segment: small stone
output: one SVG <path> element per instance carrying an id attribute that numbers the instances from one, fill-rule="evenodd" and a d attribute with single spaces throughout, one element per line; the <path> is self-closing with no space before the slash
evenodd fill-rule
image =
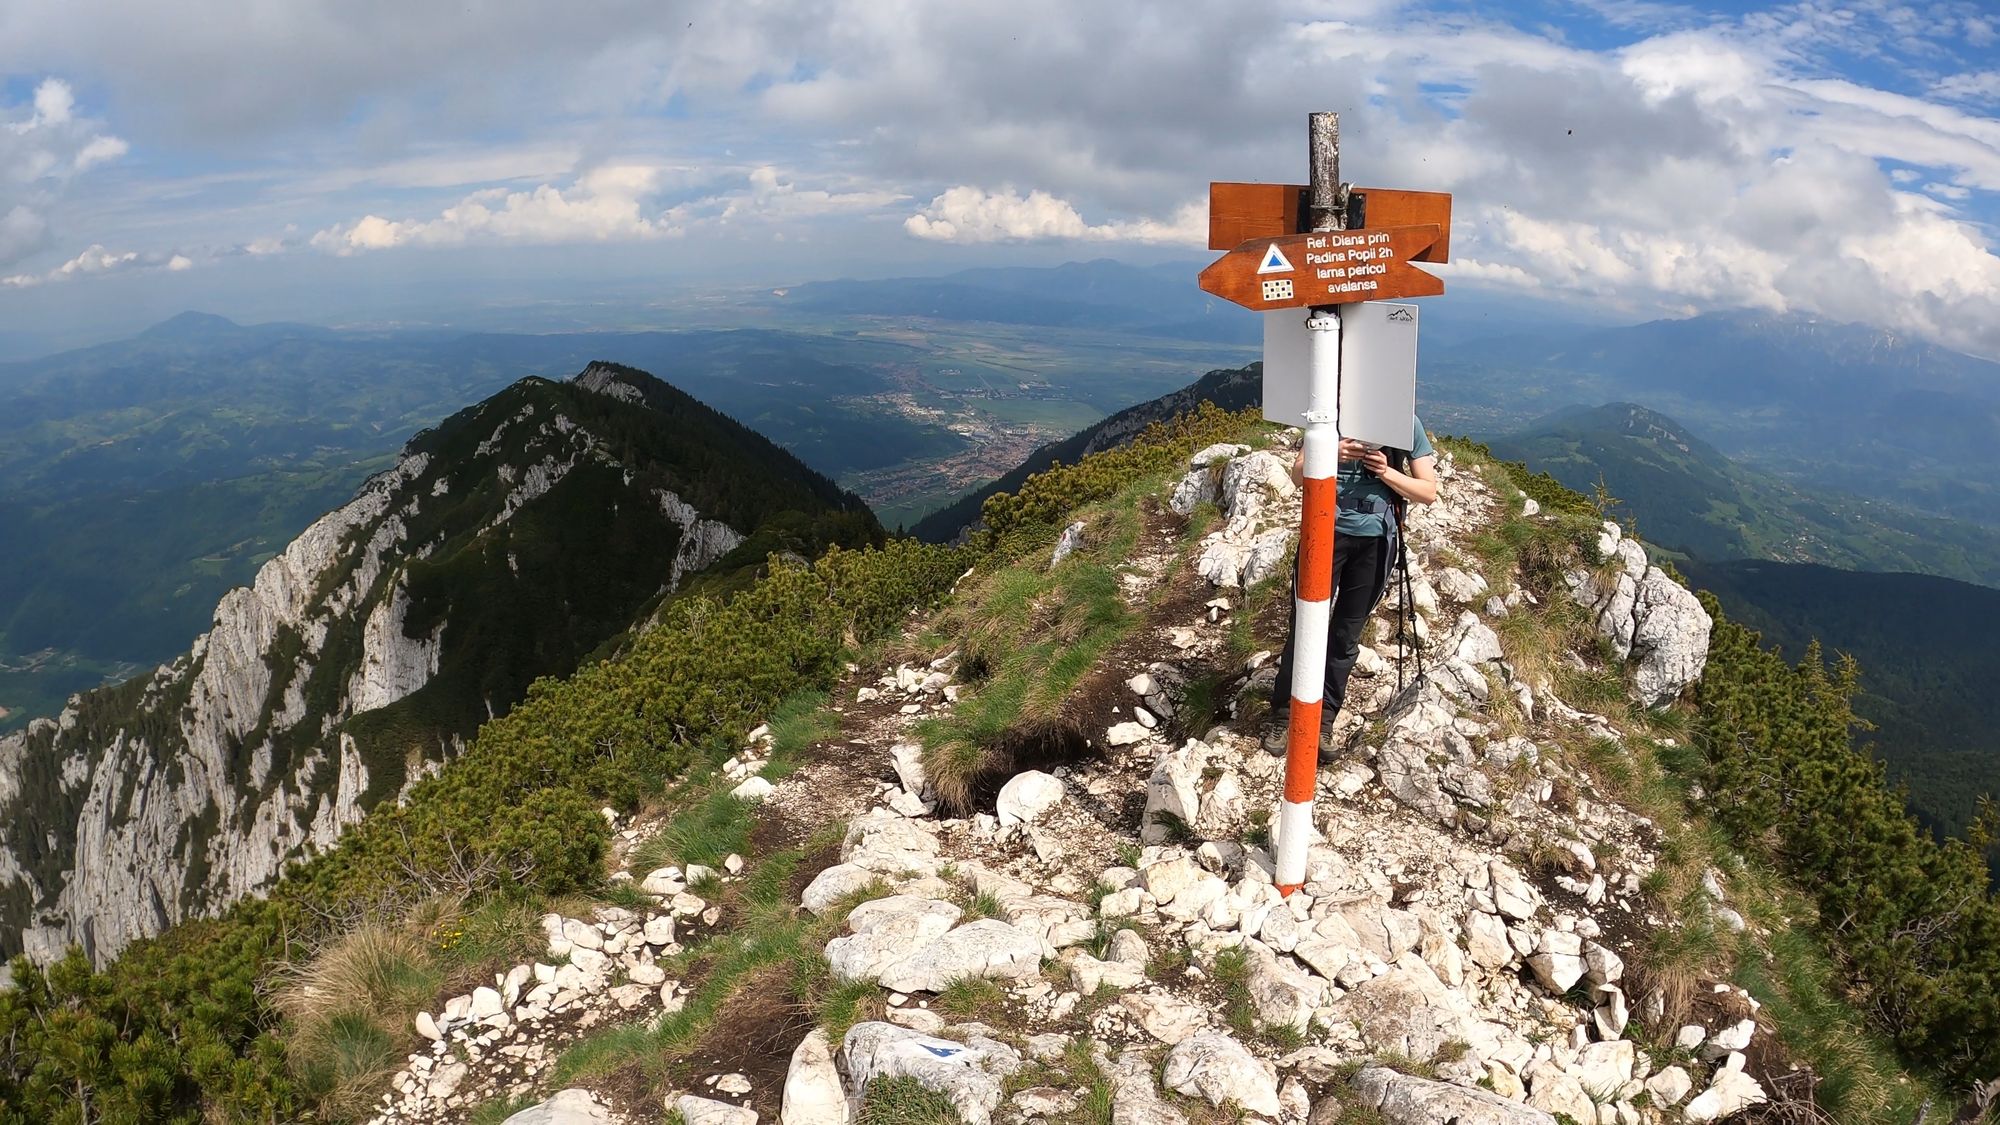
<path id="1" fill-rule="evenodd" d="M 682 1095 L 672 1103 L 686 1125 L 756 1125 L 759 1115 L 753 1110 L 723 1102 L 691 1095 Z"/>
<path id="2" fill-rule="evenodd" d="M 1136 744 L 1145 740 L 1150 733 L 1145 726 L 1137 722 L 1128 721 L 1116 724 L 1109 728 L 1106 734 L 1106 741 L 1110 746 L 1119 747 Z"/>
<path id="3" fill-rule="evenodd" d="M 1677 1105 L 1686 1098 L 1692 1088 L 1692 1079 L 1683 1068 L 1676 1066 L 1666 1068 L 1646 1080 L 1644 1084 L 1657 1104 L 1669 1107 Z"/>
<path id="4" fill-rule="evenodd" d="M 1031 770 L 1015 775 L 1003 786 L 996 800 L 995 811 L 1002 826 L 1034 823 L 1064 798 L 1064 786 L 1061 780 L 1046 772 Z"/>

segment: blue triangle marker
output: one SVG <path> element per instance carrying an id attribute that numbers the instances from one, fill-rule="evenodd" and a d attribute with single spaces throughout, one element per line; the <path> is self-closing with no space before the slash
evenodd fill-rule
<path id="1" fill-rule="evenodd" d="M 1294 268 L 1278 246 L 1274 243 L 1269 245 L 1260 265 L 1256 272 L 1260 274 L 1292 272 Z"/>

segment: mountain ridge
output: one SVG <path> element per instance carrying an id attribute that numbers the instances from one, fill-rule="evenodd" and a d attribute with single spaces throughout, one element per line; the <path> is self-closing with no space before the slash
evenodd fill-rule
<path id="1" fill-rule="evenodd" d="M 218 604 L 211 629 L 186 653 L 147 675 L 74 698 L 61 716 L 0 740 L 0 772 L 15 780 L 0 800 L 0 951 L 53 955 L 73 940 L 101 959 L 181 918 L 203 915 L 265 885 L 292 859 L 329 845 L 344 828 L 442 766 L 482 722 L 510 709 L 537 677 L 564 674 L 686 577 L 724 560 L 769 523 L 801 550 L 875 541 L 882 533 L 863 503 L 761 436 L 637 369 L 594 362 L 565 384 L 529 377 L 411 438 L 393 468 L 376 475 Z"/>

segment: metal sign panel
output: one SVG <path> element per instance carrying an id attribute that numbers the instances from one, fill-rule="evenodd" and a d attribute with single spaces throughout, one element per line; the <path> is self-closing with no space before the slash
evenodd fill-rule
<path id="1" fill-rule="evenodd" d="M 1418 305 L 1367 301 L 1342 307 L 1339 431 L 1342 437 L 1356 439 L 1375 446 L 1408 450 L 1414 433 L 1418 328 Z"/>
<path id="2" fill-rule="evenodd" d="M 1308 350 L 1309 331 L 1305 326 L 1311 311 L 1303 309 L 1284 309 L 1263 314 L 1264 346 L 1262 383 L 1263 397 L 1263 416 L 1266 420 L 1291 427 L 1304 427 L 1308 391 Z"/>
<path id="3" fill-rule="evenodd" d="M 1341 306 L 1341 369 L 1338 428 L 1341 435 L 1380 446 L 1407 449 L 1415 426 L 1416 354 L 1420 311 L 1414 304 L 1365 302 Z M 1263 418 L 1279 424 L 1302 428 L 1307 404 L 1309 331 L 1305 326 L 1308 310 L 1286 309 L 1264 314 Z"/>

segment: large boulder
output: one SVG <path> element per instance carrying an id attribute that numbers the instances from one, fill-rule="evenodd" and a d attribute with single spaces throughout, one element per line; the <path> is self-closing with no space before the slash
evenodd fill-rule
<path id="1" fill-rule="evenodd" d="M 1002 1099 L 1002 1081 L 1022 1066 L 1018 1053 L 1004 1044 L 977 1035 L 962 1043 L 923 1034 L 885 1022 L 871 1021 L 855 1024 L 844 1037 L 837 1064 L 856 1107 L 873 1079 L 907 1077 L 945 1096 L 968 1125 L 987 1125 Z"/>
<path id="2" fill-rule="evenodd" d="M 981 919 L 952 930 L 879 973 L 882 986 L 898 992 L 941 991 L 955 980 L 968 977 L 1011 980 L 1038 975 L 1043 945 L 1035 934 L 996 919 Z"/>
<path id="3" fill-rule="evenodd" d="M 824 955 L 834 975 L 841 980 L 880 980 L 885 972 L 919 954 L 957 924 L 962 912 L 954 904 L 910 895 L 894 895 L 861 904 L 849 915 L 848 924 L 853 933 L 828 941 Z"/>
<path id="4" fill-rule="evenodd" d="M 1388 1125 L 1433 1125 L 1442 1121 L 1462 1125 L 1556 1125 L 1556 1119 L 1549 1113 L 1517 1103 L 1485 1090 L 1463 1087 L 1404 1074 L 1380 1066 L 1360 1070 L 1350 1085 L 1358 1102 L 1379 1112 Z"/>
<path id="5" fill-rule="evenodd" d="M 1182 1041 L 1168 1053 L 1161 1080 L 1167 1089 L 1184 1096 L 1201 1098 L 1218 1107 L 1231 1102 L 1254 1115 L 1277 1116 L 1281 1110 L 1275 1066 L 1251 1054 L 1240 1042 L 1222 1032 L 1205 1032 Z"/>

